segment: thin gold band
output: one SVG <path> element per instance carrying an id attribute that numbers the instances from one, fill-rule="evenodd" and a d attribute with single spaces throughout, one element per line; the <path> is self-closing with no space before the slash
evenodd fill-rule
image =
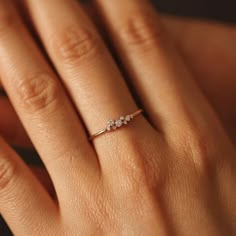
<path id="1" fill-rule="evenodd" d="M 121 116 L 119 119 L 115 120 L 109 120 L 107 124 L 107 127 L 100 131 L 90 136 L 89 139 L 91 141 L 98 137 L 99 136 L 104 134 L 108 132 L 114 131 L 126 125 L 131 121 L 137 116 L 142 113 L 144 112 L 142 111 L 144 110 L 140 109 L 135 112 L 131 114 L 125 116 Z"/>

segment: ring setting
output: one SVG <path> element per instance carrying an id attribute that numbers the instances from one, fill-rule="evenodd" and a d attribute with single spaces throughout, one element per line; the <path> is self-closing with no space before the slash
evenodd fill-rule
<path id="1" fill-rule="evenodd" d="M 134 118 L 143 112 L 143 111 L 144 110 L 140 109 L 135 112 L 131 114 L 129 114 L 125 116 L 120 116 L 120 118 L 116 119 L 115 120 L 111 119 L 107 122 L 106 128 L 93 135 L 90 136 L 89 140 L 91 141 L 95 139 L 97 137 L 107 132 L 115 131 L 116 130 L 123 127 L 123 126 L 127 126 Z"/>
<path id="2" fill-rule="evenodd" d="M 119 119 L 115 120 L 109 120 L 107 124 L 107 128 L 106 126 L 107 131 L 117 130 L 115 129 L 120 128 L 125 125 L 126 125 L 134 118 L 132 114 L 130 115 L 128 115 L 124 117 L 125 116 L 121 116 Z"/>

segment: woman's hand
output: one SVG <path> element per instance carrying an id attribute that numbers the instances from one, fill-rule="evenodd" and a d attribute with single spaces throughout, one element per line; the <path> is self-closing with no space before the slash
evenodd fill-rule
<path id="1" fill-rule="evenodd" d="M 194 78 L 211 103 L 221 119 L 226 130 L 233 142 L 236 143 L 236 130 L 235 119 L 236 115 L 234 107 L 236 83 L 234 77 L 235 77 L 236 57 L 235 59 L 236 51 L 235 43 L 236 37 L 236 27 L 232 25 L 223 24 L 195 19 L 162 15 L 161 19 L 164 29 L 168 32 L 171 39 L 175 44 L 178 51 L 183 57 L 183 59 L 188 66 L 192 73 Z M 0 108 L 2 112 L 0 119 L 0 130 L 2 134 L 11 144 L 30 149 L 32 145 L 24 130 L 20 124 L 19 120 L 7 99 L 0 97 Z M 85 4 L 86 8 L 94 21 L 98 22 L 101 20 L 95 6 L 90 1 L 90 4 Z M 21 9 L 21 14 L 26 15 L 24 9 Z M 99 31 L 102 33 L 102 26 Z M 1 81 L 0 83 L 0 91 L 1 89 Z"/>
<path id="2" fill-rule="evenodd" d="M 236 231 L 235 219 L 236 205 L 235 190 L 236 176 L 234 172 L 236 151 L 212 108 L 200 90 L 180 57 L 162 30 L 157 14 L 147 1 L 137 0 L 124 1 L 96 0 L 97 5 L 100 10 L 111 39 L 115 46 L 133 92 L 132 94 L 121 74 L 100 37 L 76 1 L 53 0 L 25 1 L 35 27 L 52 62 L 53 69 L 45 59 L 9 1 L 0 1 L 0 77 L 9 96 L 32 141 L 45 164 L 53 182 L 57 195 L 57 201 L 53 200 L 27 167 L 5 142 L 0 140 L 0 211 L 16 235 L 185 235 L 234 235 Z M 144 109 L 146 116 L 139 115 L 126 127 L 104 134 L 89 143 L 87 133 L 92 134 L 103 128 L 108 119 L 131 113 L 138 109 L 137 102 Z M 134 101 L 133 94 L 138 95 L 139 101 Z"/>

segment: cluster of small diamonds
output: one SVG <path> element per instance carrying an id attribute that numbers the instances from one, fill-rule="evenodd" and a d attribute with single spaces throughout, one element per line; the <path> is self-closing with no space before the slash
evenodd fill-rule
<path id="1" fill-rule="evenodd" d="M 107 131 L 116 130 L 118 128 L 123 127 L 121 126 L 126 125 L 134 118 L 133 115 L 129 115 L 125 116 L 121 116 L 119 119 L 115 120 L 109 120 L 107 126 Z"/>

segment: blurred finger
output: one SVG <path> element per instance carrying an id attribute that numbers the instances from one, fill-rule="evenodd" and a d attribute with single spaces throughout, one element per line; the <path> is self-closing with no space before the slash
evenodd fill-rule
<path id="1" fill-rule="evenodd" d="M 15 235 L 37 235 L 39 227 L 43 230 L 50 227 L 55 223 L 54 221 L 58 213 L 57 208 L 55 204 L 46 191 L 33 174 L 16 153 L 6 144 L 2 138 L 0 138 L 0 211 L 6 221 Z M 41 232 L 45 235 L 48 232 Z"/>

